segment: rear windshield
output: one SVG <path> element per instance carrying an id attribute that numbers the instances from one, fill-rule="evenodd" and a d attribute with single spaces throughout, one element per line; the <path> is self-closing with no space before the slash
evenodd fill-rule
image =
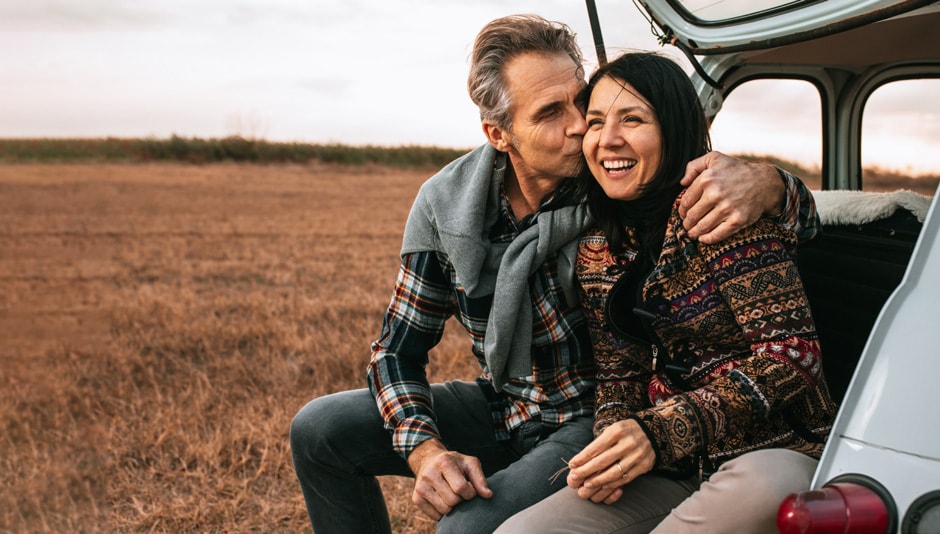
<path id="1" fill-rule="evenodd" d="M 670 0 L 686 18 L 702 23 L 718 23 L 742 19 L 758 17 L 810 2 L 812 0 Z"/>

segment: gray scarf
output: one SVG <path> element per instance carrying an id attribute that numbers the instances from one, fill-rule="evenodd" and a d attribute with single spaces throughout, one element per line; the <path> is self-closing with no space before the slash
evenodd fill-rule
<path id="1" fill-rule="evenodd" d="M 446 255 L 454 267 L 457 280 L 470 298 L 493 295 L 484 341 L 485 359 L 495 388 L 499 390 L 511 378 L 532 375 L 532 305 L 528 280 L 552 253 L 558 252 L 558 272 L 568 302 L 574 302 L 574 270 L 577 251 L 577 238 L 590 224 L 587 206 L 567 206 L 538 214 L 536 223 L 525 230 L 509 243 L 491 243 L 487 235 L 500 214 L 500 188 L 507 166 L 507 156 L 488 145 L 484 145 L 446 166 L 421 187 L 406 224 L 401 254 L 435 250 Z"/>

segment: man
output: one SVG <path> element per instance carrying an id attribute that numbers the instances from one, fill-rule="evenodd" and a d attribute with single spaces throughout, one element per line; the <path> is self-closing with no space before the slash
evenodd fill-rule
<path id="1" fill-rule="evenodd" d="M 571 180 L 581 170 L 581 139 L 587 128 L 577 97 L 585 82 L 580 51 L 568 27 L 533 16 L 512 16 L 490 22 L 476 38 L 468 86 L 471 97 L 481 110 L 481 121 L 488 143 L 444 168 L 421 188 L 406 225 L 398 281 L 368 368 L 368 388 L 315 398 L 296 415 L 290 431 L 294 463 L 315 532 L 391 532 L 377 475 L 415 476 L 413 501 L 426 516 L 438 521 L 438 532 L 491 532 L 507 518 L 564 486 L 551 476 L 592 439 L 593 368 L 589 336 L 572 286 L 576 237 L 590 222 L 585 208 L 567 201 Z M 694 181 L 686 195 L 685 222 L 691 236 L 716 242 L 757 219 L 764 212 L 783 212 L 790 221 L 801 205 L 812 223 L 812 200 L 798 181 L 768 165 L 748 164 L 714 152 L 689 164 L 686 181 Z M 439 342 L 446 320 L 454 314 L 467 330 L 484 374 L 474 382 L 427 384 L 428 351 Z"/>

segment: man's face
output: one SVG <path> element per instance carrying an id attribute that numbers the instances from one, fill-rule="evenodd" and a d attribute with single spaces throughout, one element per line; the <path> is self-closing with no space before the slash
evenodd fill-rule
<path id="1" fill-rule="evenodd" d="M 513 106 L 511 111 L 513 120 L 512 130 L 508 133 L 509 145 L 507 149 L 514 169 L 519 180 L 548 180 L 554 182 L 576 175 L 582 164 L 582 138 L 587 129 L 582 110 L 577 103 L 577 95 L 585 85 L 582 68 L 565 54 L 549 55 L 534 53 L 526 53 L 515 57 L 505 65 L 505 75 Z"/>

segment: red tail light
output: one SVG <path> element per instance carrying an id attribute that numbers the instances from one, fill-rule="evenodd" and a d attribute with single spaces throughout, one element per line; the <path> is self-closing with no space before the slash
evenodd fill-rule
<path id="1" fill-rule="evenodd" d="M 864 534 L 885 533 L 896 529 L 896 513 L 893 500 L 881 486 L 867 479 L 863 481 L 853 476 L 854 481 L 847 481 L 845 477 L 840 477 L 821 488 L 789 495 L 780 506 L 777 517 L 777 524 L 780 534 Z"/>

